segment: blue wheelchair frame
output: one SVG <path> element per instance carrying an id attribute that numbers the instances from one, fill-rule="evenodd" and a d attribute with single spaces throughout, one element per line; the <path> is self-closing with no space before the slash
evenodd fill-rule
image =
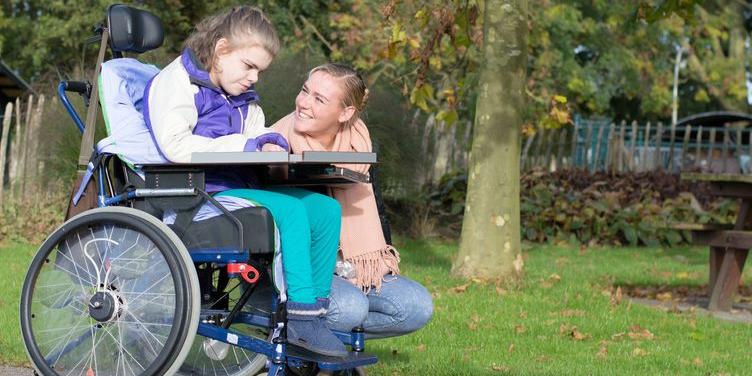
<path id="1" fill-rule="evenodd" d="M 200 335 L 243 348 L 256 353 L 265 355 L 269 362 L 269 375 L 284 375 L 285 365 L 300 366 L 307 362 L 315 362 L 321 370 L 331 371 L 344 370 L 376 363 L 377 357 L 363 353 L 365 346 L 365 336 L 363 328 L 355 328 L 350 332 L 333 332 L 345 344 L 351 346 L 352 351 L 348 356 L 340 357 L 325 356 L 305 351 L 292 350 L 286 346 L 286 309 L 279 306 L 279 294 L 273 291 L 272 316 L 239 311 L 247 301 L 256 286 L 252 285 L 229 312 L 225 310 L 202 309 L 198 329 Z M 201 195 L 222 211 L 238 228 L 241 248 L 243 232 L 241 222 L 202 189 L 194 188 L 162 189 L 137 189 L 118 194 L 109 195 L 104 182 L 110 181 L 106 165 L 100 164 L 94 167 L 97 178 L 97 202 L 99 207 L 117 206 L 141 197 L 152 197 L 157 195 L 164 197 L 194 196 Z M 189 249 L 193 263 L 210 263 L 223 268 L 232 263 L 248 263 L 250 259 L 250 251 L 245 249 L 225 248 L 221 249 Z M 99 99 L 90 97 L 91 87 L 88 83 L 68 81 L 61 81 L 58 86 L 57 94 L 79 131 L 84 133 L 84 123 L 68 97 L 67 92 L 72 91 L 80 94 L 88 101 Z M 228 328 L 231 323 L 241 323 L 280 332 L 271 342 L 234 332 Z M 218 317 L 223 321 L 221 326 L 209 323 Z M 236 274 L 228 274 L 228 278 L 240 277 Z M 62 348 L 61 352 L 70 351 Z M 76 342 L 86 338 L 79 338 Z"/>

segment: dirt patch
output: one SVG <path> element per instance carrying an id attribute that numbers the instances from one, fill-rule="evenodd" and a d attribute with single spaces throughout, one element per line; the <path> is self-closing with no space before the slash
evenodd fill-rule
<path id="1" fill-rule="evenodd" d="M 622 293 L 633 303 L 647 306 L 666 311 L 686 313 L 694 313 L 711 316 L 726 321 L 748 323 L 752 323 L 752 286 L 740 287 L 734 299 L 731 311 L 725 312 L 708 311 L 707 308 L 709 303 L 708 290 L 707 286 L 621 286 Z"/>

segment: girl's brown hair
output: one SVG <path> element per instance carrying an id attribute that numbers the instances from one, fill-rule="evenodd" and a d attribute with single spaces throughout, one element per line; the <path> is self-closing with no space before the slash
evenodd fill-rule
<path id="1" fill-rule="evenodd" d="M 361 75 L 354 69 L 347 65 L 336 63 L 327 63 L 314 68 L 309 72 L 308 77 L 317 72 L 322 72 L 339 79 L 344 93 L 342 101 L 342 105 L 345 107 L 351 106 L 355 108 L 355 113 L 348 123 L 351 124 L 357 121 L 365 107 L 369 96 L 369 91 Z"/>
<path id="2" fill-rule="evenodd" d="M 273 58 L 280 49 L 280 42 L 275 28 L 260 8 L 252 6 L 241 6 L 232 8 L 204 19 L 196 27 L 194 31 L 185 42 L 184 47 L 191 49 L 207 70 L 213 68 L 215 61 L 215 47 L 218 40 L 226 37 L 233 49 L 245 43 L 262 46 Z"/>

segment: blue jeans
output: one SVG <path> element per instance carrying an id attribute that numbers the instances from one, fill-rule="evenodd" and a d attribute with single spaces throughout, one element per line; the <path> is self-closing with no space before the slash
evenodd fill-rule
<path id="1" fill-rule="evenodd" d="M 327 325 L 330 329 L 347 332 L 361 324 L 363 325 L 367 338 L 380 338 L 404 335 L 422 328 L 432 316 L 433 308 L 431 295 L 421 284 L 402 276 L 386 276 L 379 293 L 372 289 L 368 294 L 364 294 L 360 289 L 348 281 L 335 275 L 332 281 L 330 297 L 331 301 L 327 316 Z"/>

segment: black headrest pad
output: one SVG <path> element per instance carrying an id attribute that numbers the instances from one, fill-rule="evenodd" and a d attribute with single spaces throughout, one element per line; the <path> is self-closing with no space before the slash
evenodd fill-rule
<path id="1" fill-rule="evenodd" d="M 120 52 L 132 52 L 141 53 L 160 47 L 164 39 L 164 35 L 160 19 L 150 12 L 133 8 L 120 4 L 116 4 L 108 7 L 107 12 L 107 19 L 110 36 L 110 45 L 113 51 Z"/>

